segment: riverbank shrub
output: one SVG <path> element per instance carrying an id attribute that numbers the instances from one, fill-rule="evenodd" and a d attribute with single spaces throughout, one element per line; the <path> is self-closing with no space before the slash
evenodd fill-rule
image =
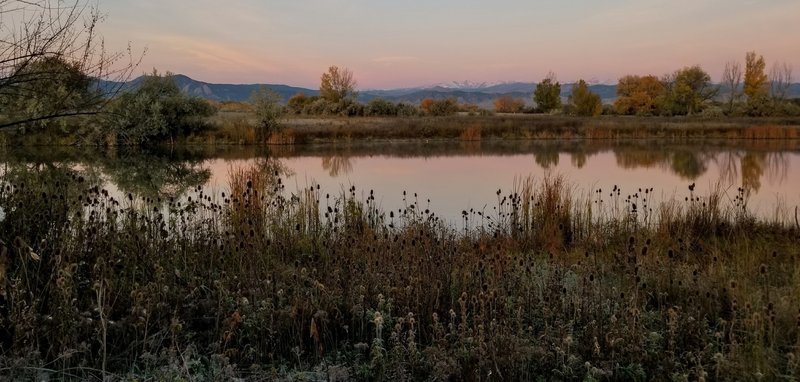
<path id="1" fill-rule="evenodd" d="M 173 140 L 180 136 L 199 133 L 209 128 L 205 119 L 213 115 L 216 111 L 206 100 L 196 97 L 190 97 L 182 94 L 170 72 L 163 76 L 154 70 L 150 75 L 143 76 L 140 84 L 136 89 L 122 94 L 113 100 L 108 117 L 108 125 L 111 132 L 116 135 L 118 142 L 122 144 L 142 144 L 150 141 Z"/>

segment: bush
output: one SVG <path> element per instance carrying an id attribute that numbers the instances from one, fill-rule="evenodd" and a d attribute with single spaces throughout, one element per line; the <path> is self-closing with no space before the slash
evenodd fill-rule
<path id="1" fill-rule="evenodd" d="M 457 100 L 453 97 L 440 100 L 436 100 L 429 98 L 423 99 L 420 104 L 420 108 L 424 114 L 434 116 L 444 116 L 453 115 L 457 113 L 459 109 Z"/>
<path id="2" fill-rule="evenodd" d="M 279 104 L 280 98 L 279 94 L 265 87 L 262 87 L 252 93 L 250 99 L 252 105 L 257 119 L 257 126 L 256 133 L 258 141 L 263 141 L 269 138 L 272 133 L 278 132 L 282 129 L 279 121 L 285 112 L 283 107 Z"/>
<path id="3" fill-rule="evenodd" d="M 123 94 L 114 101 L 111 111 L 109 124 L 111 131 L 117 134 L 117 143 L 130 144 L 141 144 L 150 140 L 169 138 L 171 142 L 176 136 L 196 133 L 208 129 L 209 125 L 205 122 L 205 118 L 212 115 L 217 111 L 211 104 L 203 99 L 195 97 L 188 97 L 181 92 L 171 73 L 161 77 L 155 70 L 151 75 L 144 76 L 142 82 L 136 90 Z"/>
<path id="4" fill-rule="evenodd" d="M 326 100 L 318 97 L 314 99 L 307 102 L 303 108 L 303 114 L 312 115 L 322 115 L 326 114 L 329 108 L 329 102 Z"/>
<path id="5" fill-rule="evenodd" d="M 403 104 L 402 102 L 397 104 L 397 115 L 403 117 L 408 117 L 415 116 L 419 115 L 419 111 L 417 108 L 412 105 L 404 103 Z"/>
<path id="6" fill-rule="evenodd" d="M 382 98 L 376 98 L 368 102 L 364 109 L 364 115 L 369 116 L 396 116 L 398 113 L 398 105 L 395 104 Z"/>
<path id="7" fill-rule="evenodd" d="M 307 97 L 304 93 L 300 92 L 290 97 L 287 103 L 287 112 L 294 114 L 299 114 L 303 113 L 306 106 L 318 98 L 319 97 Z"/>
<path id="8" fill-rule="evenodd" d="M 364 105 L 353 100 L 347 98 L 340 101 L 336 104 L 336 112 L 331 114 L 336 114 L 349 117 L 358 116 L 364 116 L 365 109 Z"/>
<path id="9" fill-rule="evenodd" d="M 495 108 L 495 112 L 502 113 L 518 113 L 522 112 L 525 106 L 524 101 L 520 99 L 516 99 L 510 96 L 506 95 L 495 99 L 494 104 Z"/>

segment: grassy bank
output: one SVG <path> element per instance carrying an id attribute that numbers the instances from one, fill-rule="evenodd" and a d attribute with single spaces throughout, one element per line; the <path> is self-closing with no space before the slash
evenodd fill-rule
<path id="1" fill-rule="evenodd" d="M 281 136 L 276 136 L 271 143 L 303 143 L 369 140 L 430 140 L 441 139 L 471 141 L 492 140 L 578 139 L 743 139 L 747 140 L 776 139 L 800 139 L 800 118 L 711 118 L 689 117 L 640 117 L 608 116 L 593 118 L 562 116 L 511 114 L 505 115 L 499 114 L 491 116 L 478 116 L 462 115 L 446 117 L 288 117 L 282 123 L 286 132 Z M 216 128 L 203 135 L 188 137 L 187 142 L 197 144 L 257 144 L 253 118 L 250 114 L 229 112 L 216 115 L 211 122 Z"/>
<path id="2" fill-rule="evenodd" d="M 685 199 L 658 206 L 647 204 L 648 190 L 595 190 L 582 197 L 561 178 L 527 179 L 498 191 L 496 207 L 485 212 L 467 210 L 457 226 L 442 225 L 430 206 L 408 193 L 405 209 L 380 211 L 371 192 L 353 189 L 342 195 L 330 195 L 316 187 L 288 192 L 280 180 L 280 170 L 266 162 L 257 167 L 232 169 L 231 195 L 210 195 L 200 188 L 184 200 L 115 199 L 76 173 L 55 172 L 48 166 L 5 172 L 0 197 L 0 341 L 0 374 L 5 378 L 99 378 L 180 379 L 277 378 L 389 380 L 414 379 L 516 380 L 633 379 L 792 379 L 800 375 L 800 256 L 798 222 L 761 222 L 749 215 L 743 198 L 724 206 L 720 194 L 697 195 L 687 189 Z"/>
<path id="3" fill-rule="evenodd" d="M 288 116 L 280 122 L 284 132 L 259 141 L 254 114 L 242 111 L 224 111 L 208 119 L 204 131 L 185 136 L 176 136 L 174 140 L 160 143 L 174 143 L 181 145 L 275 145 L 383 140 L 457 140 L 469 142 L 492 140 L 536 140 L 567 139 L 607 140 L 618 139 L 659 139 L 682 140 L 713 139 L 757 140 L 800 139 L 800 118 L 735 118 L 602 116 L 594 118 L 582 117 L 521 114 L 499 114 L 490 116 L 464 115 L 441 117 L 338 117 Z M 47 145 L 105 145 L 114 141 L 114 136 L 104 137 L 60 129 L 36 130 L 9 129 L 0 132 L 0 145 L 8 147 Z M 148 145 L 159 143 L 151 140 Z"/>

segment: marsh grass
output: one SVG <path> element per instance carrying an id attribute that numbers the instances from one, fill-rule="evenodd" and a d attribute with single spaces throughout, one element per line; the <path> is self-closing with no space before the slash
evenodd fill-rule
<path id="1" fill-rule="evenodd" d="M 800 228 L 753 218 L 747 210 L 744 192 L 729 205 L 723 188 L 702 196 L 686 190 L 686 198 L 655 206 L 649 203 L 650 189 L 593 191 L 584 197 L 560 176 L 517 179 L 509 191 L 497 190 L 498 204 L 484 211 L 464 211 L 462 224 L 447 225 L 414 193 L 405 191 L 402 209 L 382 211 L 373 192 L 354 187 L 333 196 L 314 185 L 288 192 L 274 163 L 261 163 L 255 167 L 230 169 L 230 194 L 209 195 L 200 187 L 181 200 L 157 201 L 130 196 L 120 201 L 85 178 L 60 177 L 40 169 L 4 177 L 0 194 L 0 286 L 0 376 L 10 379 L 89 378 L 223 380 L 239 376 L 254 379 L 344 377 L 363 380 L 437 379 L 475 380 L 588 379 L 713 379 L 724 380 L 797 378 L 800 357 Z"/>
<path id="2" fill-rule="evenodd" d="M 691 117 L 632 117 L 608 116 L 597 118 L 521 114 L 488 116 L 474 115 L 460 115 L 445 117 L 418 116 L 414 117 L 290 117 L 282 122 L 293 144 L 369 140 L 421 140 L 442 139 L 472 141 L 507 139 L 526 140 L 557 139 L 583 139 L 598 140 L 621 139 L 700 139 L 771 140 L 796 139 L 800 137 L 800 121 L 796 118 L 713 118 Z M 214 116 L 210 122 L 217 127 L 201 135 L 186 137 L 187 144 L 265 144 L 249 138 L 255 134 L 255 121 L 251 114 L 227 112 Z M 287 139 L 268 142 L 268 144 L 288 144 Z"/>

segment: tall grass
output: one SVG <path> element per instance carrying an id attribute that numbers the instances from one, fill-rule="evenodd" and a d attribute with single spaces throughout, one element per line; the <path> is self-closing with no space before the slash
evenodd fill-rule
<path id="1" fill-rule="evenodd" d="M 483 380 L 488 379 L 793 379 L 800 373 L 800 252 L 797 227 L 754 219 L 742 203 L 725 205 L 721 189 L 704 196 L 687 190 L 686 199 L 654 207 L 644 201 L 650 190 L 596 190 L 583 197 L 561 176 L 517 180 L 508 191 L 498 190 L 498 203 L 487 211 L 464 211 L 462 224 L 447 225 L 409 191 L 402 209 L 382 211 L 373 192 L 354 188 L 333 196 L 316 186 L 288 192 L 277 172 L 265 162 L 254 168 L 231 168 L 230 194 L 211 195 L 200 187 L 183 200 L 157 201 L 127 197 L 122 201 L 85 179 L 35 171 L 3 179 L 0 191 L 0 321 L 0 375 L 10 379 L 71 378 L 206 379 L 301 377 L 314 370 L 313 378 L 342 377 L 364 380 L 437 379 Z"/>
<path id="2" fill-rule="evenodd" d="M 667 118 L 663 117 L 626 117 L 612 116 L 597 118 L 531 115 L 473 116 L 460 115 L 447 117 L 417 116 L 413 117 L 290 117 L 281 122 L 290 134 L 267 143 L 276 144 L 387 139 L 446 139 L 468 141 L 508 139 L 528 140 L 539 139 L 590 139 L 597 140 L 620 139 L 724 139 L 755 140 L 796 139 L 800 136 L 800 120 L 793 118 L 730 118 L 712 119 L 696 117 Z M 247 130 L 254 131 L 255 122 L 251 115 L 244 113 L 223 113 L 214 117 L 212 123 L 218 127 L 200 136 L 187 137 L 188 143 L 239 144 L 263 144 L 247 137 Z"/>

